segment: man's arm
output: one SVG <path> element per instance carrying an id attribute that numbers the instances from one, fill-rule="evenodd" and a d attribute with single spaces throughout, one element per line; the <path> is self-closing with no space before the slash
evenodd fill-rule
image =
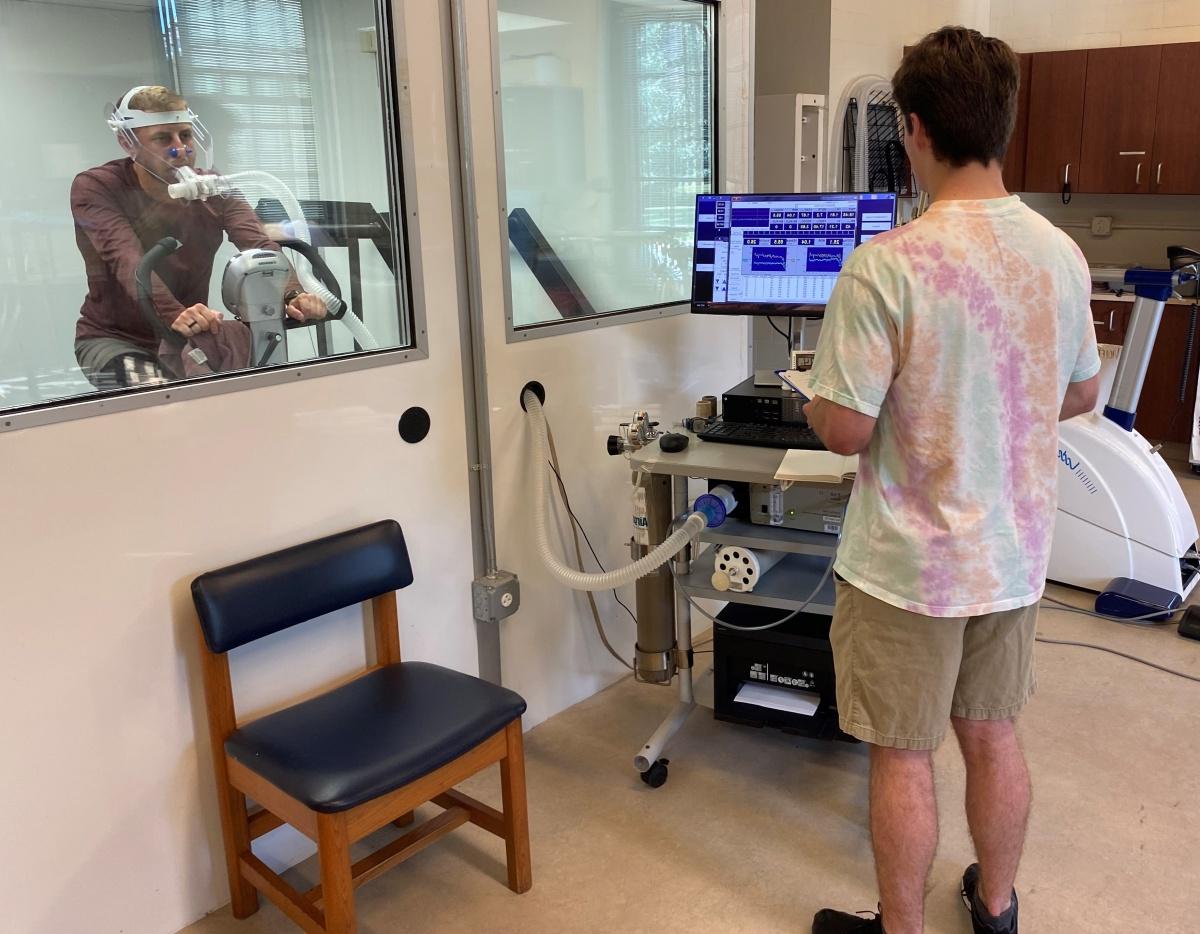
<path id="1" fill-rule="evenodd" d="M 840 455 L 854 455 L 864 450 L 869 444 L 877 419 L 822 397 L 818 397 L 804 406 L 804 411 L 809 423 L 827 449 Z"/>
<path id="2" fill-rule="evenodd" d="M 85 173 L 76 177 L 71 189 L 71 209 L 75 222 L 87 236 L 96 252 L 125 291 L 131 308 L 140 309 L 135 274 L 145 254 L 142 245 L 111 191 L 95 179 Z M 150 279 L 152 301 L 157 315 L 169 328 L 185 309 L 158 276 L 152 273 Z M 141 318 L 140 310 L 132 313 Z"/>
<path id="3" fill-rule="evenodd" d="M 827 306 L 809 384 L 813 400 L 804 409 L 807 420 L 828 450 L 844 455 L 858 454 L 867 447 L 892 382 L 900 367 L 899 336 L 889 304 L 874 283 L 875 270 L 862 269 L 864 253 L 855 251 L 841 272 Z"/>
<path id="4" fill-rule="evenodd" d="M 1099 396 L 1100 377 L 1098 373 L 1090 378 L 1081 381 L 1068 383 L 1066 392 L 1059 414 L 1059 421 L 1065 421 L 1078 415 L 1093 411 Z"/>

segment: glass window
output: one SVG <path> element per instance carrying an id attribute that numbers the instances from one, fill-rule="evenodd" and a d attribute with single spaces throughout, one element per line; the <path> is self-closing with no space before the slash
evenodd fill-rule
<path id="1" fill-rule="evenodd" d="M 9 412 L 96 395 L 379 350 L 413 346 L 405 270 L 399 176 L 390 121 L 393 88 L 386 20 L 374 0 L 142 0 L 69 4 L 0 0 L 0 114 L 7 140 L 0 163 L 0 408 Z"/>
<path id="2" fill-rule="evenodd" d="M 695 195 L 712 191 L 715 174 L 715 6 L 694 0 L 580 0 L 571 4 L 549 4 L 535 0 L 498 0 L 498 36 L 513 325 L 517 329 L 688 301 Z"/>

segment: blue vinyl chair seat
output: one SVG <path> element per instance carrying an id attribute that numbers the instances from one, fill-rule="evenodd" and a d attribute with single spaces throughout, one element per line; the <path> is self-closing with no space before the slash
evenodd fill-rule
<path id="1" fill-rule="evenodd" d="M 315 811 L 330 813 L 343 811 L 402 787 L 466 753 L 525 713 L 526 702 L 513 691 L 449 669 L 423 662 L 401 662 L 384 667 L 332 691 L 256 720 L 230 734 L 224 745 L 228 755 Z"/>

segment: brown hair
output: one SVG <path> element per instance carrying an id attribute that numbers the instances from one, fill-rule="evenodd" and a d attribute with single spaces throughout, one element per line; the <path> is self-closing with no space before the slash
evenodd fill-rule
<path id="1" fill-rule="evenodd" d="M 905 55 L 893 78 L 893 94 L 911 133 L 910 113 L 918 115 L 928 131 L 936 158 L 959 168 L 974 160 L 986 165 L 993 160 L 1003 161 L 1016 118 L 1017 97 L 1019 82 L 1019 60 L 1013 50 L 1002 40 L 984 36 L 976 30 L 948 26 L 926 36 Z"/>
<path id="2" fill-rule="evenodd" d="M 133 95 L 128 104 L 129 109 L 155 113 L 167 112 L 179 110 L 186 110 L 187 104 L 184 98 L 164 86 L 151 86 Z M 124 93 L 118 100 L 124 99 Z"/>

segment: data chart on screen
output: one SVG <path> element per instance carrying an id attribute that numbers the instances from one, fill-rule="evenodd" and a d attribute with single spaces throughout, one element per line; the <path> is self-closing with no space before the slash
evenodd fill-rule
<path id="1" fill-rule="evenodd" d="M 693 281 L 693 310 L 744 313 L 780 313 L 778 305 L 825 305 L 847 258 L 856 247 L 893 227 L 895 214 L 895 195 L 888 193 L 822 194 L 740 195 L 701 195 L 697 199 Z"/>

